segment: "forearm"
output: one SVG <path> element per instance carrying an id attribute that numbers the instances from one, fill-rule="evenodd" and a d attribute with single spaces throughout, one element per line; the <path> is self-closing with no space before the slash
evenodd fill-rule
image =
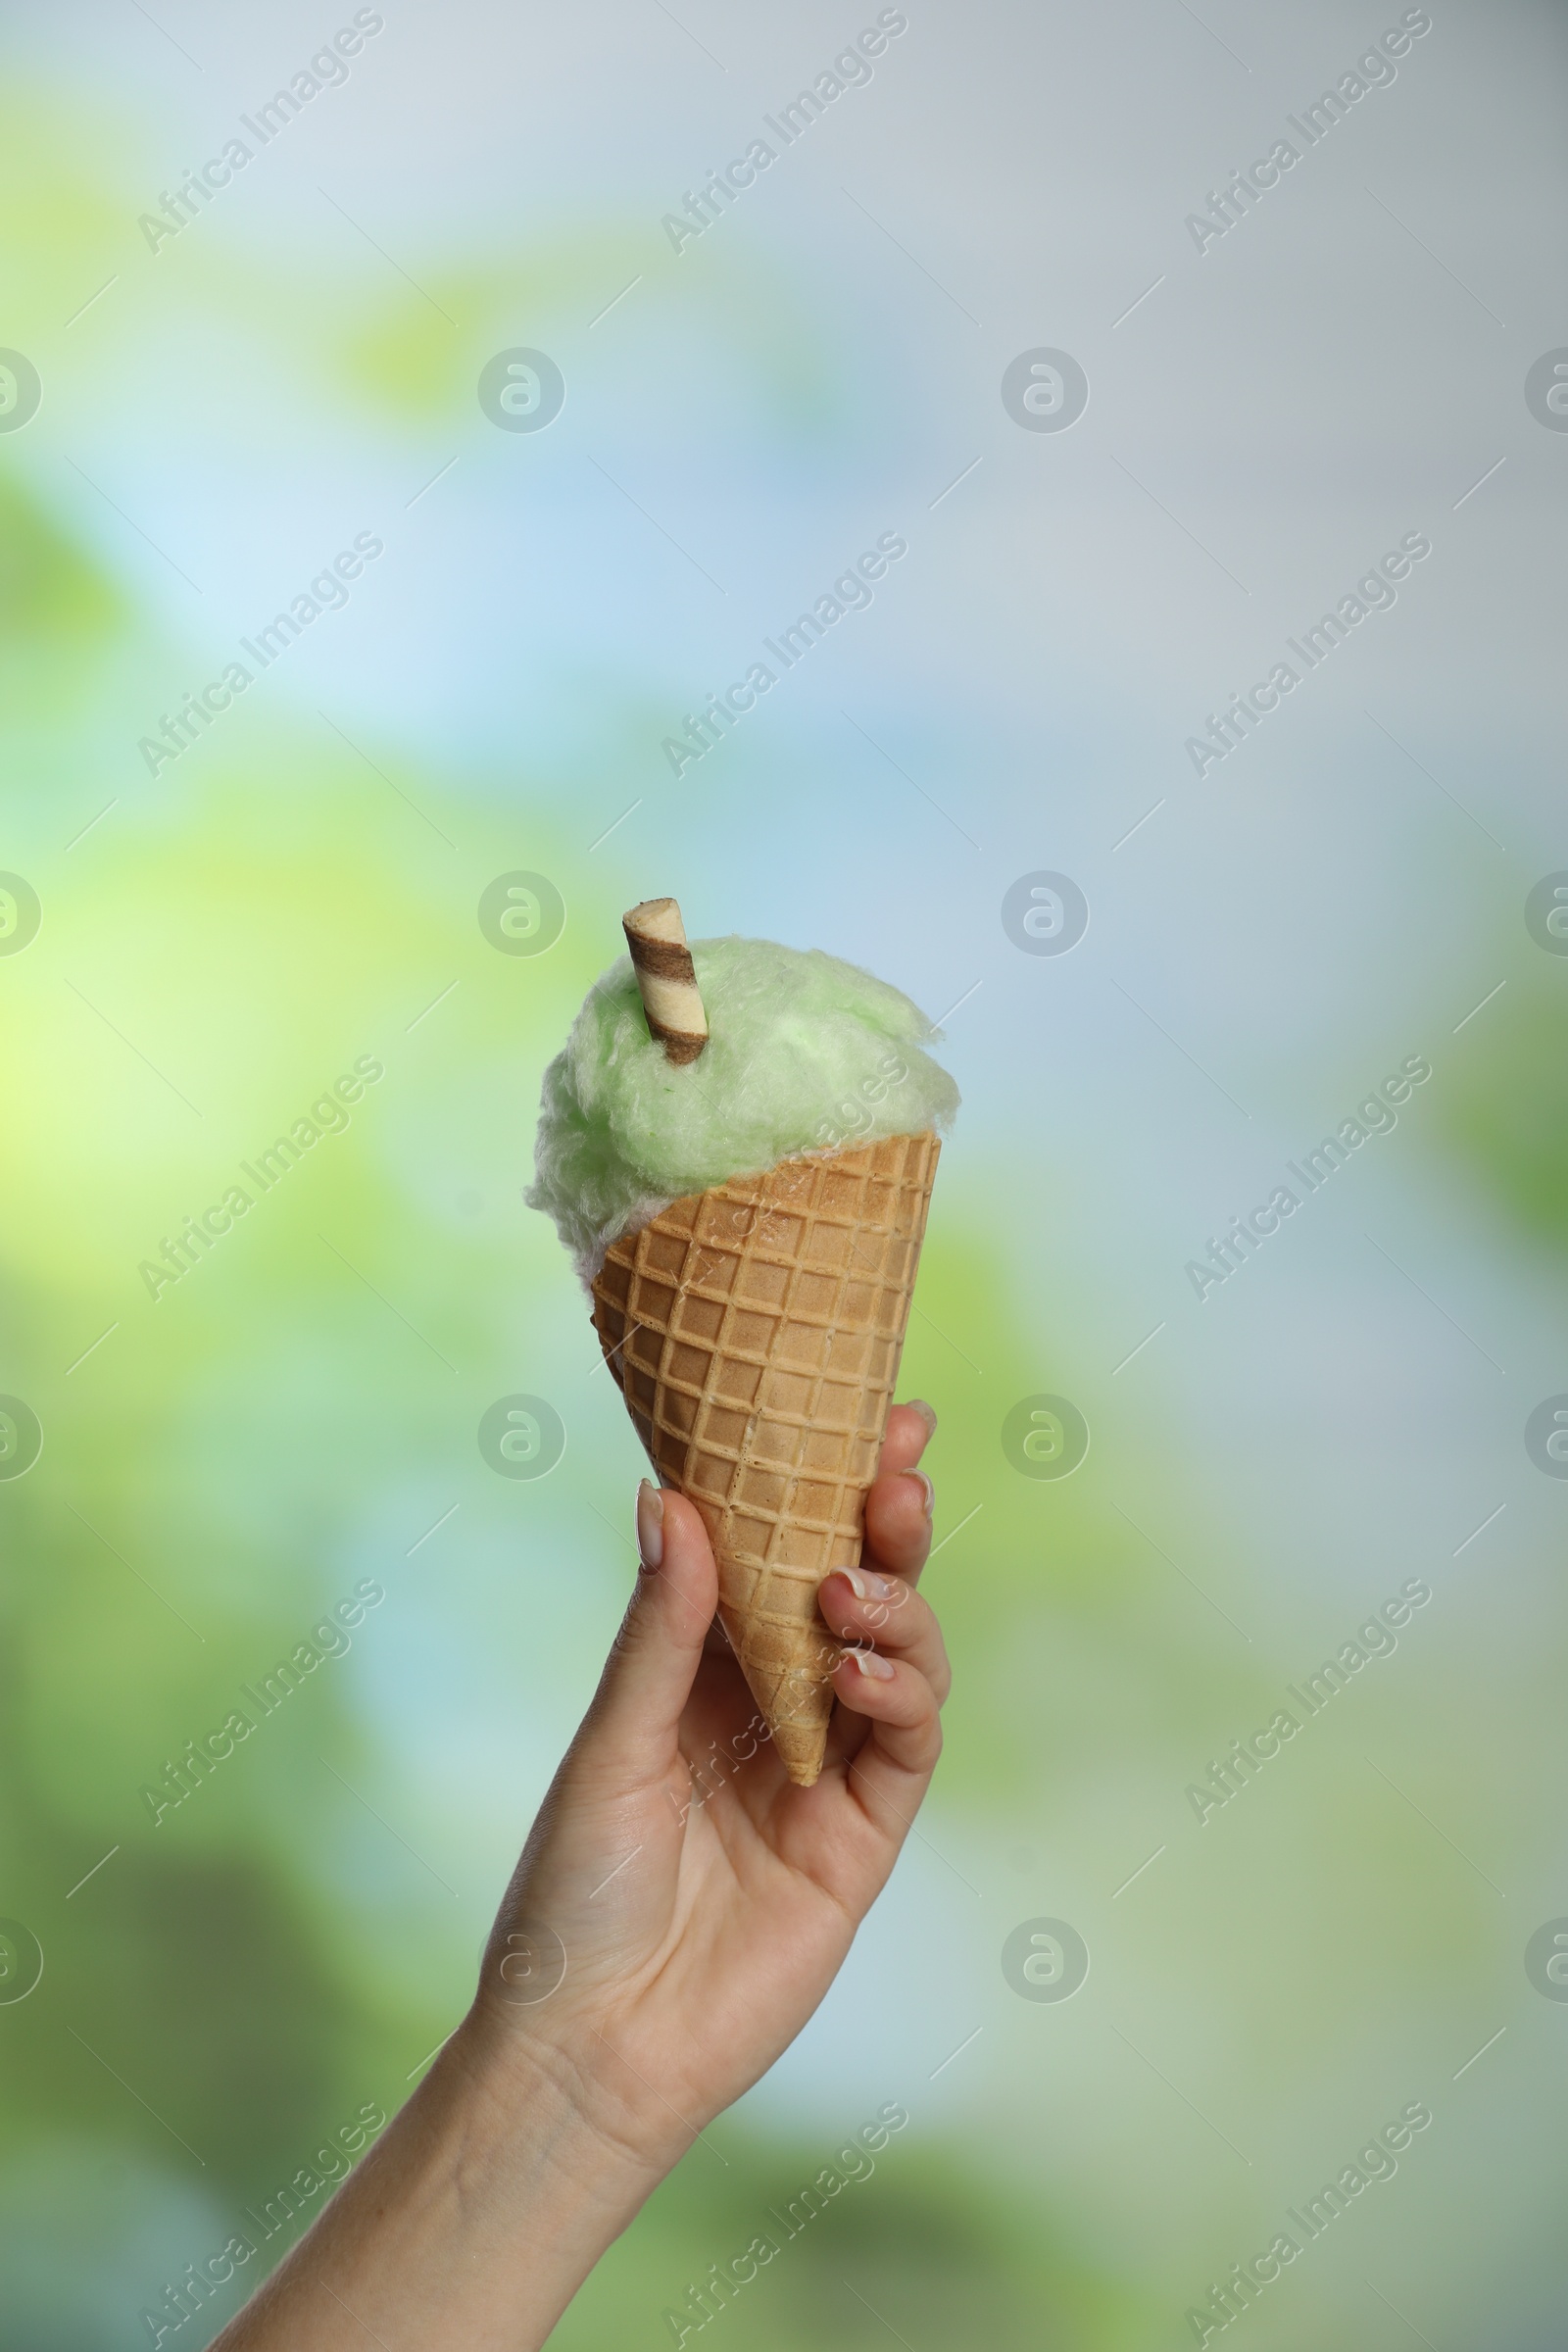
<path id="1" fill-rule="evenodd" d="M 342 2352 L 379 2338 L 390 2352 L 529 2352 L 540 2345 L 594 2264 L 638 2210 L 659 2176 L 587 2123 L 567 2070 L 543 2050 L 518 2046 L 503 2052 L 468 2024 L 448 2044 L 423 2083 L 273 2276 L 215 2342 L 214 2352 Z"/>

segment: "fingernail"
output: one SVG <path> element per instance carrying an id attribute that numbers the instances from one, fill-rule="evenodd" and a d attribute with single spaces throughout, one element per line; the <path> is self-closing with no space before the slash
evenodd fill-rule
<path id="1" fill-rule="evenodd" d="M 929 1437 L 934 1435 L 938 1426 L 938 1417 L 934 1408 L 926 1401 L 922 1399 L 908 1400 L 909 1408 L 915 1410 L 925 1421 Z"/>
<path id="2" fill-rule="evenodd" d="M 892 1596 L 894 1588 L 890 1580 L 873 1571 L 858 1567 L 845 1566 L 830 1572 L 844 1577 L 849 1582 L 858 1600 L 885 1600 Z"/>
<path id="3" fill-rule="evenodd" d="M 642 1565 L 647 1570 L 658 1570 L 662 1564 L 663 1544 L 663 1521 L 664 1507 L 662 1492 L 645 1478 L 639 1485 L 636 1500 L 636 1523 L 638 1547 Z"/>
<path id="4" fill-rule="evenodd" d="M 904 1471 L 900 1474 L 917 1483 L 922 1491 L 924 1512 L 928 1519 L 932 1516 L 934 1505 L 934 1490 L 930 1479 L 922 1470 L 911 1468 Z"/>
<path id="5" fill-rule="evenodd" d="M 853 1658 L 863 1676 L 880 1681 L 893 1680 L 895 1669 L 891 1661 L 872 1650 L 856 1649 L 845 1653 Z"/>

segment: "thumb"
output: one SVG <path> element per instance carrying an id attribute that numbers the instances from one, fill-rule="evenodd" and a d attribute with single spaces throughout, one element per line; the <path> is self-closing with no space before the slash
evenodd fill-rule
<path id="1" fill-rule="evenodd" d="M 677 1732 L 717 1605 L 717 1572 L 707 1531 L 699 1512 L 686 1497 L 644 1481 L 637 1494 L 637 1529 L 640 1562 L 637 1585 L 609 1656 L 583 1730 L 584 1754 L 618 1779 L 649 1780 L 667 1770 L 677 1751 Z"/>

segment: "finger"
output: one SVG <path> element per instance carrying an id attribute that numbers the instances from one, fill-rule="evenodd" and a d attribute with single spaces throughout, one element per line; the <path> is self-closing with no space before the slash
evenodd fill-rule
<path id="1" fill-rule="evenodd" d="M 879 1475 L 869 1491 L 866 1502 L 865 1525 L 866 1547 L 877 1567 L 908 1580 L 916 1578 L 931 1546 L 933 1494 L 931 1482 L 923 1471 L 912 1467 Z"/>
<path id="2" fill-rule="evenodd" d="M 951 1670 L 938 1621 L 929 1604 L 906 1581 L 882 1576 L 864 1566 L 833 1572 L 818 1589 L 818 1606 L 825 1621 L 839 1640 L 875 1647 L 882 1655 L 905 1661 L 927 1679 L 940 1705 L 951 1689 Z"/>
<path id="3" fill-rule="evenodd" d="M 703 1656 L 717 1602 L 717 1573 L 706 1528 L 693 1503 L 671 1491 L 660 1491 L 645 1481 L 638 1492 L 637 1522 L 640 1563 L 637 1584 L 577 1741 L 579 1760 L 603 1768 L 614 1779 L 632 1785 L 662 1776 L 676 1758 L 678 1726 Z"/>
<path id="4" fill-rule="evenodd" d="M 889 1416 L 878 1467 L 879 1475 L 913 1467 L 920 1459 L 924 1449 L 936 1431 L 937 1417 L 933 1407 L 921 1400 L 893 1406 Z"/>
<path id="5" fill-rule="evenodd" d="M 850 1788 L 875 1813 L 884 1811 L 906 1824 L 919 1802 L 941 1751 L 942 1738 L 937 1697 L 927 1679 L 909 1664 L 868 1651 L 848 1650 L 833 1678 L 835 1693 L 848 1712 L 870 1720 L 870 1736 L 847 1766 Z"/>

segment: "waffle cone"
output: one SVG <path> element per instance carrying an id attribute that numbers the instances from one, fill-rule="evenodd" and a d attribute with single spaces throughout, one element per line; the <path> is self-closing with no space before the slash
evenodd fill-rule
<path id="1" fill-rule="evenodd" d="M 859 1562 L 865 1510 L 894 1391 L 940 1144 L 929 1130 L 846 1150 L 806 1154 L 678 1200 L 610 1249 L 592 1285 L 594 1328 L 660 1481 L 688 1496 L 705 1519 L 718 1563 L 721 1621 L 792 1781 L 809 1787 L 820 1772 L 833 1697 L 829 1679 L 841 1653 L 816 1612 L 816 1587 L 829 1570 Z"/>

